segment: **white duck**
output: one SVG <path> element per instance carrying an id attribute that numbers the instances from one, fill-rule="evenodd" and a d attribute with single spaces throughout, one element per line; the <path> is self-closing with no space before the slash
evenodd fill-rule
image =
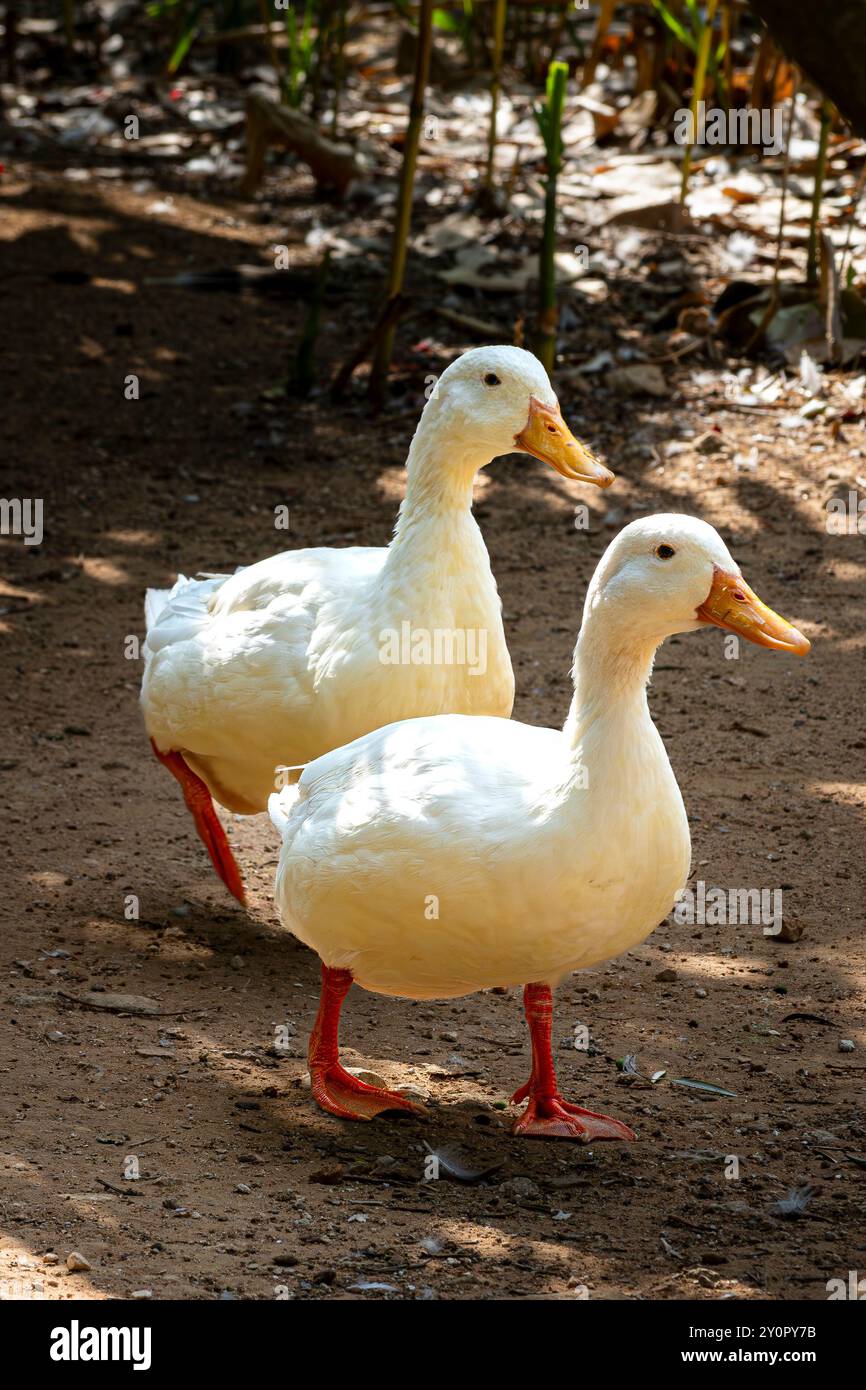
<path id="1" fill-rule="evenodd" d="M 606 487 L 614 477 L 566 428 L 546 372 L 536 358 L 520 348 L 501 346 L 468 351 L 445 370 L 425 407 L 408 454 L 406 493 L 389 548 L 323 548 L 283 552 L 230 575 L 178 580 L 172 591 L 148 590 L 142 708 L 154 751 L 180 782 L 198 830 L 219 875 L 241 902 L 243 883 L 211 799 L 245 815 L 263 811 L 276 784 L 293 781 L 297 767 L 386 723 L 414 716 L 450 712 L 510 717 L 515 689 L 504 635 L 499 600 L 485 545 L 471 511 L 474 475 L 495 457 L 519 450 L 545 460 L 564 476 Z"/>
<path id="2" fill-rule="evenodd" d="M 418 999 L 453 997 L 490 987 L 525 984 L 525 1008 L 532 1041 L 532 1074 L 513 1100 L 529 1100 L 514 1132 L 584 1140 L 635 1137 L 622 1123 L 566 1103 L 558 1094 L 550 1047 L 553 988 L 565 975 L 616 956 L 641 942 L 670 911 L 690 872 L 690 836 L 683 802 L 663 744 L 650 716 L 645 690 L 657 648 L 667 636 L 713 623 L 775 650 L 806 654 L 810 642 L 751 592 L 717 531 L 703 521 L 680 515 L 657 515 L 630 523 L 607 548 L 589 587 L 574 662 L 575 693 L 563 732 L 509 721 L 451 715 L 394 723 L 314 761 L 293 786 L 271 797 L 271 816 L 284 837 L 275 888 L 282 924 L 318 953 L 323 963 L 323 993 L 308 1052 L 314 1097 L 325 1109 L 344 1117 L 369 1118 L 388 1108 L 412 1108 L 403 1096 L 358 1083 L 338 1062 L 337 1034 L 340 1006 L 352 982 L 379 993 Z"/>

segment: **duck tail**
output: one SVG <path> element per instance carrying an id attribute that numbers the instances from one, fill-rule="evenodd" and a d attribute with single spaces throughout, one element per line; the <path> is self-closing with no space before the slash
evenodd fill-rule
<path id="1" fill-rule="evenodd" d="M 150 588 L 146 590 L 144 607 L 145 615 L 146 630 L 150 631 L 162 611 L 170 599 L 170 590 Z"/>
<path id="2" fill-rule="evenodd" d="M 146 590 L 144 608 L 145 613 L 146 631 L 149 632 L 170 600 L 176 595 L 181 588 L 186 586 L 189 582 L 184 575 L 179 575 L 175 585 L 170 589 L 149 588 Z"/>
<path id="3" fill-rule="evenodd" d="M 300 789 L 297 783 L 270 794 L 268 801 L 268 812 L 273 825 L 282 838 L 290 820 L 292 811 L 300 796 Z"/>

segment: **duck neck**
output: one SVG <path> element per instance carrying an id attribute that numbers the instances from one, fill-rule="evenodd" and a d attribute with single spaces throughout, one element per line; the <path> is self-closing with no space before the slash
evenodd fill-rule
<path id="1" fill-rule="evenodd" d="M 471 512 L 474 479 L 478 469 L 490 461 L 488 454 L 449 429 L 435 395 L 427 404 L 412 441 L 407 461 L 407 489 L 399 513 L 386 564 L 386 575 L 392 575 L 410 563 L 414 571 L 428 563 L 441 565 L 443 554 L 463 548 L 470 534 L 478 534 Z"/>
<path id="2" fill-rule="evenodd" d="M 627 745 L 645 738 L 647 726 L 653 729 L 646 692 L 658 643 L 650 639 L 636 639 L 633 633 L 618 633 L 615 623 L 596 610 L 585 615 L 574 657 L 574 693 L 564 731 L 570 755 L 585 764 L 588 757 L 599 760 L 600 766 L 610 754 L 610 740 L 616 741 L 618 756 Z"/>

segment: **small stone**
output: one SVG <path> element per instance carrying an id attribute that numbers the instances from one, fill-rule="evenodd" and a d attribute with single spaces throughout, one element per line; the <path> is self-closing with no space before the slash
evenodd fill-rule
<path id="1" fill-rule="evenodd" d="M 81 1253 L 73 1251 L 67 1256 L 66 1263 L 67 1269 L 71 1272 L 86 1272 L 92 1270 L 92 1265 Z"/>
<path id="2" fill-rule="evenodd" d="M 422 1105 L 426 1103 L 430 1100 L 430 1092 L 422 1089 L 413 1084 L 411 1085 L 397 1087 L 399 1094 L 409 1101 Z"/>
<path id="3" fill-rule="evenodd" d="M 767 934 L 767 940 L 771 942 L 792 943 L 799 941 L 803 935 L 804 931 L 803 923 L 793 922 L 783 919 L 779 932 L 772 932 Z"/>
<path id="4" fill-rule="evenodd" d="M 499 1190 L 502 1195 L 522 1205 L 527 1203 L 539 1201 L 540 1197 L 540 1191 L 536 1183 L 530 1178 L 523 1176 L 517 1176 L 501 1184 Z"/>
<path id="5" fill-rule="evenodd" d="M 853 1040 L 843 1039 L 839 1040 L 838 1048 L 839 1052 L 848 1053 L 855 1051 L 855 1044 Z"/>
<path id="6" fill-rule="evenodd" d="M 700 999 L 704 999 L 708 997 L 707 991 L 701 987 L 697 987 L 695 991 L 695 996 Z"/>
<path id="7" fill-rule="evenodd" d="M 387 1084 L 383 1078 L 377 1074 L 364 1068 L 354 1068 L 348 1067 L 346 1069 L 350 1074 L 363 1083 L 379 1089 L 387 1089 Z"/>
<path id="8" fill-rule="evenodd" d="M 667 968 L 657 973 L 654 977 L 656 982 L 665 983 L 670 983 L 675 982 L 678 978 L 678 974 L 676 970 L 672 968 Z"/>
<path id="9" fill-rule="evenodd" d="M 247 1195 L 251 1193 L 252 1189 L 248 1184 L 242 1183 L 237 1183 L 235 1190 L 236 1192 L 243 1195 Z"/>
<path id="10" fill-rule="evenodd" d="M 236 955 L 231 958 L 230 964 L 232 969 L 239 970 L 243 969 L 244 965 L 243 957 Z"/>
<path id="11" fill-rule="evenodd" d="M 96 991 L 88 991 L 79 996 L 78 1002 L 90 1008 L 122 1013 L 146 1015 L 159 1013 L 160 1009 L 159 1001 L 146 996 Z"/>

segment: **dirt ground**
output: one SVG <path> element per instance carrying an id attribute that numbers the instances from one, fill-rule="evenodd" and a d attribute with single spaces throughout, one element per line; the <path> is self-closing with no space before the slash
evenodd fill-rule
<path id="1" fill-rule="evenodd" d="M 663 648 L 649 697 L 692 818 L 695 878 L 711 885 L 782 888 L 789 941 L 772 940 L 756 925 L 662 925 L 639 951 L 568 981 L 559 992 L 554 1032 L 563 1094 L 633 1125 L 638 1142 L 592 1148 L 511 1138 L 509 1095 L 527 1076 L 529 1053 L 518 992 L 421 1005 L 353 992 L 343 1017 L 346 1060 L 430 1097 L 427 1117 L 348 1125 L 316 1110 L 304 1085 L 306 1037 L 317 1006 L 319 961 L 278 929 L 270 895 L 277 843 L 266 819 L 226 818 L 249 887 L 250 911 L 239 910 L 213 876 L 174 783 L 149 753 L 136 703 L 141 670 L 126 638 L 142 633 L 142 590 L 199 569 L 218 571 L 280 549 L 272 508 L 291 507 L 290 545 L 386 544 L 403 484 L 402 466 L 426 379 L 472 341 L 421 312 L 399 336 L 402 396 L 376 421 L 356 395 L 341 406 L 261 395 L 286 370 L 305 307 L 290 298 L 188 293 L 149 282 L 193 266 L 264 261 L 286 225 L 303 264 L 311 188 L 302 176 L 287 183 L 280 212 L 175 190 L 170 219 L 147 211 L 156 194 L 93 173 L 82 181 L 24 162 L 0 183 L 0 263 L 2 496 L 44 498 L 44 544 L 2 538 L 2 1006 L 0 1010 L 0 1296 L 48 1298 L 498 1298 L 825 1299 L 827 1280 L 866 1267 L 866 1032 L 863 1028 L 866 744 L 863 703 L 866 537 L 827 535 L 824 504 L 862 475 L 863 420 L 808 419 L 791 431 L 772 407 L 731 408 L 686 359 L 667 363 L 668 398 L 622 399 L 596 378 L 558 377 L 564 414 L 618 472 L 612 492 L 590 493 L 518 455 L 494 464 L 478 483 L 477 509 L 502 594 L 518 689 L 516 718 L 560 724 L 569 703 L 569 667 L 586 581 L 616 527 L 642 510 L 692 510 L 722 529 L 753 588 L 814 639 L 806 662 L 749 647 L 728 661 L 720 632 L 682 637 Z M 603 311 L 588 303 L 566 335 L 566 357 L 621 344 L 637 309 L 658 309 L 652 269 L 616 290 Z M 370 297 L 360 276 L 326 306 L 321 355 L 333 366 L 362 331 Z M 144 995 L 160 1012 L 138 1017 L 80 1004 L 88 991 Z M 486 1176 L 474 1183 L 424 1179 L 429 1147 Z M 808 1184 L 814 1195 L 792 1218 L 774 1205 Z M 654 1086 L 616 1068 L 631 1053 L 644 1077 L 666 1072 Z M 696 1078 L 736 1094 L 727 1097 L 670 1084 Z M 576 1024 L 592 1030 L 589 1054 L 570 1045 Z M 141 376 L 141 400 L 124 400 L 126 374 Z M 589 529 L 574 528 L 576 504 L 589 507 Z M 79 1252 L 91 1268 L 68 1273 L 69 1252 Z M 692 447 L 709 430 L 720 452 Z M 757 468 L 732 462 L 757 446 Z"/>

